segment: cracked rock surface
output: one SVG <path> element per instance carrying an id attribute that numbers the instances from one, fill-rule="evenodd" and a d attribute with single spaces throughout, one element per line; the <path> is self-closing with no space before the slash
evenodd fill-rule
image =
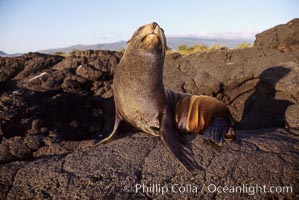
<path id="1" fill-rule="evenodd" d="M 262 193 L 255 196 L 259 199 L 264 198 L 270 199 L 276 197 L 293 199 L 296 195 L 294 191 L 298 191 L 298 145 L 299 141 L 297 137 L 288 134 L 282 129 L 265 129 L 256 131 L 238 131 L 238 140 L 232 143 L 225 143 L 222 148 L 216 147 L 206 143 L 200 136 L 190 138 L 195 158 L 200 167 L 193 175 L 186 172 L 162 144 L 159 140 L 144 133 L 136 133 L 95 148 L 86 146 L 73 152 L 32 161 L 18 162 L 11 163 L 0 166 L 2 198 L 15 199 L 23 198 L 27 199 L 76 198 L 80 199 L 101 198 L 125 199 L 140 198 L 168 199 L 173 198 L 203 198 L 208 199 L 212 198 L 219 199 L 227 198 L 238 199 L 247 199 L 251 195 L 247 193 L 225 194 L 209 193 L 209 185 L 226 186 L 256 185 L 257 184 L 271 186 L 292 186 L 294 193 L 284 194 L 278 194 Z M 137 188 L 137 184 L 151 185 L 158 184 L 169 188 L 169 192 L 162 195 L 158 192 L 147 192 Z M 178 188 L 173 188 L 174 192 L 171 192 L 171 187 L 176 184 L 182 186 L 190 184 L 201 189 L 196 193 L 174 193 Z"/>
<path id="2" fill-rule="evenodd" d="M 203 140 L 201 136 L 190 135 L 188 139 L 199 168 L 193 174 L 189 174 L 166 149 L 159 139 L 138 131 L 123 129 L 124 136 L 110 143 L 94 147 L 95 143 L 110 132 L 113 126 L 115 113 L 112 86 L 114 73 L 123 53 L 108 51 L 75 51 L 66 56 L 31 53 L 12 58 L 0 58 L 0 199 L 194 199 L 297 199 L 299 195 L 298 181 L 299 167 L 299 91 L 299 51 L 297 39 L 299 20 L 295 19 L 286 24 L 275 27 L 257 35 L 257 39 L 253 48 L 234 50 L 224 49 L 201 54 L 183 55 L 172 53 L 167 55 L 164 68 L 164 80 L 165 86 L 177 91 L 214 96 L 229 106 L 237 123 L 237 138 L 235 142 L 226 143 L 221 147 L 217 147 Z M 292 192 L 254 193 L 248 187 L 256 185 L 268 187 L 292 187 Z M 247 187 L 245 191 L 225 193 L 213 192 L 213 186 Z"/>

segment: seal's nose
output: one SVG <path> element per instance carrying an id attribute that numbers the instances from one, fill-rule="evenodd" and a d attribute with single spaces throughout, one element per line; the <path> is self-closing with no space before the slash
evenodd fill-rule
<path id="1" fill-rule="evenodd" d="M 153 22 L 152 25 L 154 29 L 155 29 L 158 24 L 155 22 Z"/>

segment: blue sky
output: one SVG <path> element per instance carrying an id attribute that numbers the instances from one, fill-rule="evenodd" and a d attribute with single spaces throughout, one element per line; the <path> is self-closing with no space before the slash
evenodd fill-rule
<path id="1" fill-rule="evenodd" d="M 0 50 L 9 53 L 25 52 L 53 48 L 64 47 L 77 44 L 93 44 L 111 42 L 122 40 L 128 40 L 135 29 L 144 24 L 154 21 L 158 22 L 164 29 L 167 36 L 205 36 L 210 37 L 214 36 L 233 37 L 254 37 L 254 34 L 299 17 L 299 0 L 253 0 L 249 1 L 241 0 L 184 0 L 180 1 L 168 0 L 148 0 L 144 1 L 138 0 L 74 0 L 0 0 Z"/>

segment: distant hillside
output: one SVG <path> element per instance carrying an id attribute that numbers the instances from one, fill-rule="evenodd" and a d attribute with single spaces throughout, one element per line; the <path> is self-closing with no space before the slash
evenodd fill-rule
<path id="1" fill-rule="evenodd" d="M 39 51 L 37 52 L 50 54 L 53 53 L 58 52 L 62 52 L 66 53 L 70 52 L 74 50 L 87 50 L 91 49 L 96 50 L 110 50 L 114 51 L 124 49 L 126 45 L 126 41 L 120 41 L 118 42 L 101 44 L 87 45 L 75 45 L 67 47 L 51 49 L 48 49 Z"/>
<path id="2" fill-rule="evenodd" d="M 167 46 L 174 50 L 177 50 L 179 45 L 185 45 L 190 46 L 198 44 L 209 46 L 216 45 L 221 45 L 225 46 L 229 48 L 233 48 L 244 42 L 252 43 L 255 41 L 248 39 L 250 40 L 240 39 L 231 39 L 213 38 L 209 38 L 189 37 L 168 37 L 167 40 Z M 88 49 L 97 50 L 105 50 L 118 51 L 124 49 L 126 46 L 126 41 L 117 41 L 119 42 L 88 45 L 74 45 L 67 47 L 66 47 L 51 49 L 40 50 L 36 52 L 38 52 L 48 54 L 52 54 L 58 52 L 62 52 L 66 53 L 70 52 L 74 50 L 90 50 Z M 0 52 L 0 57 L 11 57 L 18 56 L 22 55 L 22 53 L 10 54 L 6 54 L 5 52 L 1 51 Z M 28 52 L 23 52 L 26 53 Z"/>
<path id="3" fill-rule="evenodd" d="M 0 56 L 6 56 L 7 54 L 5 52 L 1 51 L 0 52 Z"/>
<path id="4" fill-rule="evenodd" d="M 167 45 L 172 49 L 176 49 L 181 45 L 185 45 L 189 46 L 197 44 L 202 44 L 207 46 L 216 45 L 216 44 L 225 46 L 231 48 L 235 47 L 244 42 L 254 43 L 253 42 L 253 40 L 237 39 L 233 39 L 211 38 L 207 38 L 187 37 L 168 37 L 167 40 Z M 43 53 L 52 54 L 50 53 L 61 52 L 67 53 L 75 50 L 86 50 L 90 49 L 97 50 L 109 50 L 116 51 L 124 49 L 126 46 L 126 41 L 120 41 L 118 42 L 101 44 L 87 45 L 75 45 L 63 48 L 49 49 L 39 51 L 37 52 Z"/>
<path id="5" fill-rule="evenodd" d="M 2 51 L 0 51 L 0 57 L 13 57 L 22 55 L 22 53 L 20 53 L 8 54 Z"/>

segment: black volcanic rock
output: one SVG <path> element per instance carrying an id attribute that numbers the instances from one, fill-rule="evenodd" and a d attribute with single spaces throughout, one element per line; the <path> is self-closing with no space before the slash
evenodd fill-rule
<path id="1" fill-rule="evenodd" d="M 191 135 L 187 137 L 199 167 L 194 174 L 188 174 L 170 154 L 159 139 L 131 129 L 122 129 L 125 136 L 108 144 L 94 147 L 96 141 L 110 132 L 113 126 L 115 113 L 112 87 L 114 73 L 123 53 L 108 51 L 76 51 L 64 56 L 31 53 L 12 58 L 0 58 L 0 199 L 144 199 L 178 199 L 189 198 L 214 199 L 296 199 L 299 193 L 298 182 L 299 139 L 298 132 L 299 71 L 298 48 L 293 37 L 297 30 L 297 19 L 286 24 L 269 30 L 258 35 L 254 47 L 241 50 L 224 49 L 202 54 L 182 55 L 177 53 L 167 54 L 164 70 L 164 82 L 166 86 L 177 91 L 214 96 L 228 105 L 238 123 L 236 141 L 217 147 L 204 141 L 201 136 Z M 237 193 L 217 193 L 209 192 L 207 187 L 212 184 L 219 186 L 275 186 L 279 187 L 290 186 L 293 191 L 286 193 L 266 193 L 262 192 L 251 194 L 245 191 Z M 171 190 L 172 185 L 198 187 L 199 191 L 186 193 L 170 192 L 163 194 L 136 190 L 136 184 L 143 184 L 149 187 L 153 184 L 159 184 Z"/>
<path id="2" fill-rule="evenodd" d="M 297 51 L 298 54 L 299 44 L 299 18 L 296 19 L 294 19 L 286 24 L 277 26 L 256 35 L 256 39 L 254 45 L 254 47 L 259 48 L 273 48 L 283 52 L 290 51 Z"/>
<path id="3" fill-rule="evenodd" d="M 17 74 L 24 68 L 24 60 L 20 58 L 0 58 L 0 90 L 2 85 L 3 86 L 6 82 L 7 81 L 14 77 Z"/>
<path id="4" fill-rule="evenodd" d="M 35 53 L 34 53 L 25 54 L 25 55 L 21 57 L 23 57 L 25 61 L 24 68 L 20 73 L 19 72 L 15 78 L 16 79 L 23 79 L 32 75 L 36 75 L 36 74 L 41 72 L 45 69 L 46 69 L 50 68 L 59 62 L 64 58 L 60 56 L 54 56 L 45 54 Z"/>
<path id="5" fill-rule="evenodd" d="M 45 54 L 35 53 L 30 53 L 22 56 L 10 58 L 6 57 L 2 58 L 0 58 L 0 90 L 10 79 L 10 83 L 7 85 L 7 89 L 10 86 L 14 86 L 16 81 L 14 80 L 21 80 L 31 75 L 36 74 L 46 69 L 51 67 L 62 60 L 64 58 L 60 56 L 54 56 Z"/>
<path id="6" fill-rule="evenodd" d="M 196 137 L 192 142 L 195 159 L 203 169 L 196 170 L 194 174 L 187 173 L 170 154 L 159 140 L 144 133 L 136 133 L 117 140 L 106 145 L 102 145 L 95 148 L 90 146 L 94 143 L 88 143 L 83 141 L 78 144 L 78 150 L 72 153 L 65 152 L 59 155 L 59 147 L 56 155 L 31 161 L 9 163 L 0 166 L 0 173 L 1 197 L 11 199 L 41 199 L 53 197 L 60 199 L 66 198 L 93 199 L 179 199 L 187 198 L 214 199 L 246 199 L 250 198 L 265 199 L 295 199 L 298 194 L 298 154 L 298 137 L 289 135 L 283 130 L 271 130 L 238 131 L 238 141 L 231 143 L 227 143 L 220 149 L 205 143 L 201 137 Z M 265 187 L 269 190 L 271 186 L 282 188 L 286 186 L 290 187 L 289 192 L 271 193 L 260 191 L 255 193 L 251 188 L 256 186 Z M 231 193 L 221 193 L 213 192 L 215 186 L 240 187 L 247 187 L 243 191 Z M 148 188 L 155 185 L 166 188 L 169 190 L 162 195 L 161 192 L 151 192 L 147 190 L 137 189 L 138 184 Z M 196 187 L 198 191 L 180 192 L 176 192 L 181 187 Z"/>
<path id="7" fill-rule="evenodd" d="M 114 52 L 105 52 L 87 51 L 85 52 L 76 52 L 69 57 L 54 56 L 36 53 L 31 53 L 15 58 L 0 58 L 0 62 L 5 64 L 1 66 L 4 70 L 2 74 L 6 75 L 7 68 L 11 74 L 4 76 L 2 87 L 3 87 L 0 99 L 0 116 L 1 120 L 0 127 L 1 150 L 0 161 L 2 163 L 56 154 L 65 153 L 76 147 L 64 141 L 74 141 L 78 140 L 89 139 L 106 128 L 112 126 L 114 114 L 111 86 L 114 70 L 120 59 L 121 54 Z M 81 63 L 90 65 L 93 69 L 93 73 L 99 73 L 102 75 L 91 79 L 76 74 Z M 27 140 L 33 141 L 32 136 L 39 138 L 38 141 L 26 143 Z M 12 68 L 9 66 L 17 66 Z"/>
<path id="8" fill-rule="evenodd" d="M 228 105 L 238 123 L 238 127 L 244 129 L 255 129 L 277 127 L 291 127 L 299 130 L 298 115 L 299 112 L 298 107 L 299 95 L 298 91 L 299 85 L 299 81 L 298 77 L 299 71 L 299 63 L 297 55 L 292 53 L 286 53 L 273 49 L 250 48 L 242 50 L 222 50 L 215 52 L 190 55 L 175 57 L 168 55 L 166 60 L 164 82 L 166 86 L 177 91 L 190 93 L 200 95 L 202 94 L 216 97 Z"/>

